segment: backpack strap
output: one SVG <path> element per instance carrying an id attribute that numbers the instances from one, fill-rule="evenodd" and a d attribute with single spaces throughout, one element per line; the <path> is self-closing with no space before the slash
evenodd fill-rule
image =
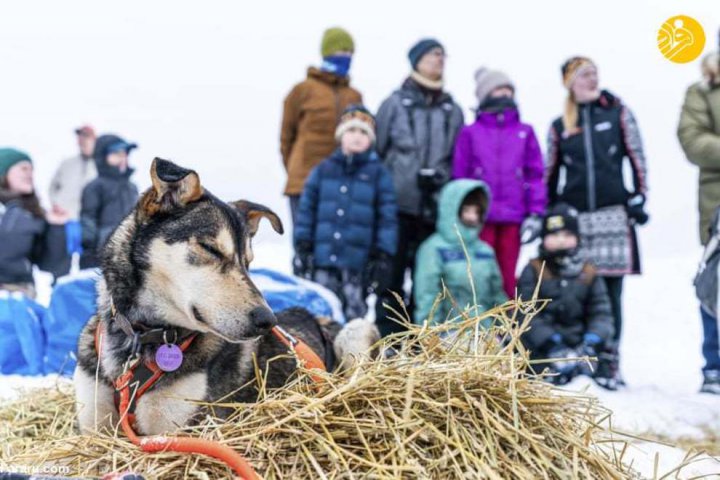
<path id="1" fill-rule="evenodd" d="M 450 125 L 451 115 L 454 108 L 452 98 L 445 98 L 439 103 L 431 107 L 438 107 L 442 110 L 444 117 L 444 123 L 443 127 L 445 132 L 446 150 L 448 149 L 448 145 L 452 145 L 454 139 L 450 140 Z M 407 115 L 411 134 L 415 139 L 415 127 L 414 112 L 417 107 L 417 103 L 414 99 L 407 95 L 401 93 L 401 105 L 405 108 Z M 427 104 L 424 108 L 431 108 Z"/>

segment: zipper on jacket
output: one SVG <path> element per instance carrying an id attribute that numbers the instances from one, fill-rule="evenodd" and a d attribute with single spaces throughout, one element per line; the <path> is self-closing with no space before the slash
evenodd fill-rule
<path id="1" fill-rule="evenodd" d="M 586 157 L 587 179 L 587 189 L 588 211 L 594 211 L 596 208 L 596 191 L 594 166 L 595 162 L 591 134 L 592 136 L 592 127 L 590 117 L 590 105 L 588 104 L 583 109 L 583 128 L 584 144 Z"/>
<path id="2" fill-rule="evenodd" d="M 432 119 L 432 109 L 427 105 L 422 107 L 424 108 L 426 113 L 426 148 L 424 161 L 421 163 L 425 166 L 421 168 L 436 168 L 430 166 L 431 147 L 432 141 L 431 137 Z M 426 193 L 421 191 L 420 194 L 420 209 L 421 217 L 423 214 L 423 209 L 425 205 L 430 205 L 432 201 L 432 194 L 428 198 Z M 413 132 L 413 136 L 416 137 L 416 132 Z"/>
<path id="3" fill-rule="evenodd" d="M 340 110 L 340 96 L 339 91 L 337 87 L 333 86 L 333 90 L 335 101 L 336 122 L 336 126 L 339 123 L 342 113 Z"/>
<path id="4" fill-rule="evenodd" d="M 491 129 L 493 130 L 495 137 L 495 162 L 494 162 L 497 166 L 499 172 L 498 178 L 502 179 L 504 175 L 502 171 L 502 167 L 501 154 L 503 148 L 502 141 L 502 136 L 501 125 L 496 124 L 496 128 Z M 501 180 L 498 186 L 498 193 L 495 201 L 504 198 L 504 190 L 503 186 L 504 182 Z"/>
<path id="5" fill-rule="evenodd" d="M 430 156 L 432 144 L 431 134 L 432 124 L 432 111 L 429 107 L 425 107 L 426 113 L 426 145 L 425 158 L 423 163 L 425 168 L 430 168 Z"/>

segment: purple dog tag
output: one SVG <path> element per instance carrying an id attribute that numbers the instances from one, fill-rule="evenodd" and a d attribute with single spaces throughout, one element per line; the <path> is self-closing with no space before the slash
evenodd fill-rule
<path id="1" fill-rule="evenodd" d="M 166 372 L 171 372 L 179 368 L 183 360 L 183 352 L 176 344 L 162 344 L 157 350 L 155 356 L 155 361 L 160 369 Z"/>

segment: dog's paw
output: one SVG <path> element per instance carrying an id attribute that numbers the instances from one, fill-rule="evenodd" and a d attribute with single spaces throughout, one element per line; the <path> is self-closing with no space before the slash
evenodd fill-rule
<path id="1" fill-rule="evenodd" d="M 369 359 L 377 358 L 379 354 L 379 350 L 375 345 L 381 338 L 378 328 L 373 321 L 362 319 L 354 319 L 347 323 L 341 330 L 335 340 L 333 345 L 336 356 L 338 360 L 338 371 L 350 370 L 360 363 Z"/>

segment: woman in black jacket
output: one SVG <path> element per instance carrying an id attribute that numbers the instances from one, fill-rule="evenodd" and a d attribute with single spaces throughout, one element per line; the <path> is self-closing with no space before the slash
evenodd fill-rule
<path id="1" fill-rule="evenodd" d="M 549 134 L 548 166 L 546 176 L 550 206 L 561 201 L 575 207 L 580 213 L 579 220 L 581 241 L 588 258 L 595 266 L 598 274 L 604 278 L 610 298 L 614 322 L 614 341 L 617 347 L 622 329 L 622 288 L 624 275 L 640 273 L 639 252 L 634 228 L 635 224 L 644 225 L 649 218 L 644 209 L 647 186 L 645 157 L 637 123 L 631 111 L 612 93 L 598 88 L 597 68 L 589 58 L 573 57 L 562 66 L 563 83 L 568 90 L 564 113 L 552 123 Z M 631 191 L 626 188 L 623 176 L 623 167 L 627 159 L 631 168 L 633 181 Z"/>
<path id="2" fill-rule="evenodd" d="M 27 154 L 11 148 L 0 148 L 0 290 L 20 291 L 31 298 L 35 298 L 35 289 L 33 277 L 33 265 L 58 276 L 67 265 L 67 259 L 64 224 L 68 219 L 67 212 L 57 209 L 46 213 L 42 208 L 35 193 L 33 178 L 33 168 L 31 159 Z"/>

